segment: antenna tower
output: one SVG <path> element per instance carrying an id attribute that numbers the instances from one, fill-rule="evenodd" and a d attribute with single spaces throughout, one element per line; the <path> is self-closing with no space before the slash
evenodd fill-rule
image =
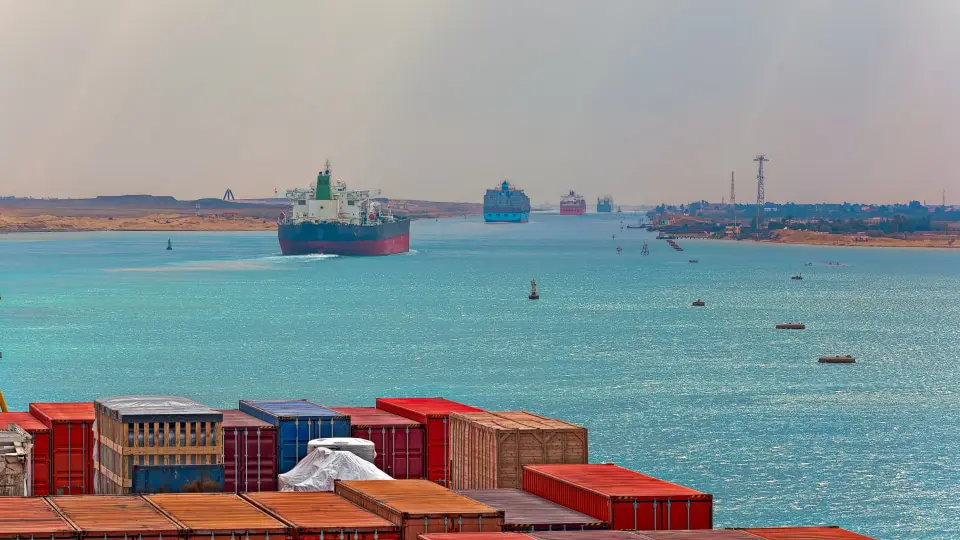
<path id="1" fill-rule="evenodd" d="M 736 201 L 735 186 L 734 171 L 731 172 L 730 195 L 730 199 L 729 197 L 730 204 L 733 210 L 734 224 L 735 229 L 738 225 L 736 215 Z"/>
<path id="2" fill-rule="evenodd" d="M 235 201 L 235 198 L 233 193 L 231 189 L 228 188 L 225 192 L 223 196 L 222 200 L 227 201 Z"/>
<path id="3" fill-rule="evenodd" d="M 760 232 L 760 228 L 762 221 L 762 214 L 765 201 L 764 188 L 764 180 L 763 163 L 769 161 L 763 154 L 756 156 L 753 161 L 758 162 L 757 185 L 757 205 L 756 228 L 756 233 L 759 237 Z"/>
<path id="4" fill-rule="evenodd" d="M 946 205 L 945 188 L 942 192 L 942 205 L 943 209 L 946 209 Z"/>

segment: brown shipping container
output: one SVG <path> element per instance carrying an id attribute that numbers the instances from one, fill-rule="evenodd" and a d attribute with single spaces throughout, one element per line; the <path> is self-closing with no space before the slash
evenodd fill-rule
<path id="1" fill-rule="evenodd" d="M 557 465 L 532 465 L 524 467 L 523 486 L 524 490 L 609 523 L 612 530 L 668 530 L 711 529 L 713 521 L 713 504 L 711 495 L 610 464 Z"/>
<path id="2" fill-rule="evenodd" d="M 832 526 L 827 526 L 825 527 L 786 527 L 764 528 L 746 528 L 742 530 L 762 539 L 769 540 L 875 540 L 869 537 L 851 531 Z"/>
<path id="3" fill-rule="evenodd" d="M 352 437 L 373 441 L 376 450 L 375 465 L 392 477 L 398 479 L 424 479 L 425 431 L 422 423 L 372 407 L 338 407 L 331 410 L 350 416 Z"/>
<path id="4" fill-rule="evenodd" d="M 401 540 L 415 540 L 418 534 L 448 532 L 501 532 L 504 512 L 453 492 L 428 480 L 377 480 L 339 481 L 335 483 L 335 492 L 351 502 L 399 526 Z"/>
<path id="5" fill-rule="evenodd" d="M 615 530 L 586 530 L 584 531 L 536 531 L 528 534 L 532 537 L 538 540 L 639 540 L 636 535 L 635 531 Z"/>
<path id="6" fill-rule="evenodd" d="M 94 493 L 93 484 L 93 433 L 94 411 L 92 402 L 69 402 L 65 403 L 30 403 L 29 413 L 50 429 L 50 459 L 51 495 L 78 495 Z"/>
<path id="7" fill-rule="evenodd" d="M 450 418 L 452 471 L 451 478 L 453 489 L 473 489 L 522 488 L 522 466 L 534 464 L 585 464 L 588 459 L 588 442 L 587 431 L 584 427 L 522 411 L 507 411 L 501 412 L 451 413 Z"/>
<path id="8" fill-rule="evenodd" d="M 423 534 L 419 535 L 418 540 L 530 540 L 532 537 L 522 533 L 510 532 L 501 532 L 499 533 L 441 533 Z"/>
<path id="9" fill-rule="evenodd" d="M 246 494 L 242 496 L 258 507 L 294 529 L 297 540 L 345 539 L 354 540 L 399 540 L 398 526 L 353 504 L 332 492 L 261 492 Z"/>
<path id="10" fill-rule="evenodd" d="M 224 491 L 233 493 L 267 491 L 275 491 L 277 484 L 277 434 L 275 426 L 235 409 L 217 411 L 223 414 L 222 431 L 222 438 L 224 473 Z"/>
<path id="11" fill-rule="evenodd" d="M 757 537 L 742 531 L 723 529 L 704 529 L 702 530 L 680 531 L 641 531 L 637 532 L 641 540 L 758 540 Z"/>
<path id="12" fill-rule="evenodd" d="M 236 494 L 218 493 L 172 493 L 147 495 L 143 498 L 187 529 L 187 537 L 206 540 L 222 535 L 250 540 L 262 540 L 291 538 L 289 527 Z"/>
<path id="13" fill-rule="evenodd" d="M 0 497 L 0 538 L 6 539 L 17 538 L 27 539 L 32 538 L 41 538 L 45 540 L 71 540 L 75 538 L 75 531 L 51 506 L 45 499 L 36 498 Z"/>
<path id="14" fill-rule="evenodd" d="M 48 498 L 52 505 L 60 511 L 78 531 L 80 539 L 108 539 L 112 538 L 129 539 L 157 540 L 182 536 L 182 529 L 139 496 L 103 496 L 86 495 L 54 497 Z"/>
<path id="15" fill-rule="evenodd" d="M 505 512 L 503 530 L 521 532 L 533 531 L 601 529 L 609 528 L 607 523 L 597 520 L 591 516 L 575 511 L 532 494 L 516 489 L 493 489 L 491 490 L 463 490 L 458 493 Z"/>

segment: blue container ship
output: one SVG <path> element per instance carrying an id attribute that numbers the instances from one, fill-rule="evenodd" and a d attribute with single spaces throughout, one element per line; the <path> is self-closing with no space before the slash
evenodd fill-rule
<path id="1" fill-rule="evenodd" d="M 499 187 L 487 190 L 484 197 L 483 211 L 485 222 L 492 223 L 524 223 L 528 221 L 531 209 L 530 198 L 521 190 L 516 188 L 505 179 Z"/>
<path id="2" fill-rule="evenodd" d="M 610 195 L 597 199 L 597 204 L 596 209 L 598 213 L 608 213 L 613 211 L 613 199 Z"/>

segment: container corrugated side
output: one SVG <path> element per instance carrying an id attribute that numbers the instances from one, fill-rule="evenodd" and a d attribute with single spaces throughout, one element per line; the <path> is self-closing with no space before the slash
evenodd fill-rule
<path id="1" fill-rule="evenodd" d="M 75 538 L 75 532 L 71 525 L 58 514 L 46 500 L 39 498 L 0 497 L 0 539 L 21 538 L 25 540 L 32 538 L 48 540 L 71 540 Z"/>
<path id="2" fill-rule="evenodd" d="M 241 537 L 245 540 L 278 540 L 292 536 L 289 527 L 238 495 L 225 493 L 217 494 L 202 493 L 204 494 L 159 494 L 143 496 L 145 500 L 188 529 L 187 537 L 206 540 L 219 535 L 227 535 L 233 537 Z"/>
<path id="3" fill-rule="evenodd" d="M 455 412 L 484 412 L 480 409 L 438 397 L 439 398 L 376 398 L 376 408 L 423 423 L 425 430 L 425 477 L 448 488 L 450 484 L 450 443 L 449 414 Z"/>
<path id="4" fill-rule="evenodd" d="M 504 411 L 502 412 L 454 413 L 450 414 L 451 462 L 451 481 L 453 489 L 477 489 L 520 488 L 522 484 L 522 466 L 533 464 L 586 464 L 588 456 L 588 443 L 587 430 L 581 426 L 523 411 Z"/>
<path id="5" fill-rule="evenodd" d="M 530 540 L 532 537 L 522 533 L 512 532 L 493 532 L 489 533 L 431 533 L 418 535 L 418 540 Z"/>
<path id="6" fill-rule="evenodd" d="M 523 532 L 561 530 L 607 529 L 608 525 L 604 522 L 585 514 L 578 512 L 519 489 L 491 489 L 489 490 L 458 490 L 457 493 L 505 512 L 503 531 Z"/>
<path id="7" fill-rule="evenodd" d="M 739 529 L 765 540 L 875 540 L 869 537 L 844 529 L 832 526 L 820 527 L 785 527 L 763 528 L 749 528 Z"/>
<path id="8" fill-rule="evenodd" d="M 376 452 L 375 465 L 392 477 L 399 479 L 424 479 L 424 462 L 425 430 L 422 423 L 372 407 L 334 407 L 335 411 L 350 416 L 352 437 L 373 441 Z"/>
<path id="9" fill-rule="evenodd" d="M 70 402 L 68 403 L 31 403 L 28 408 L 31 414 L 50 429 L 50 465 L 51 495 L 80 495 L 93 493 L 93 433 L 94 411 L 92 402 Z"/>
<path id="10" fill-rule="evenodd" d="M 344 481 L 336 480 L 335 492 L 349 501 L 399 526 L 401 540 L 413 540 L 420 534 L 435 532 L 501 532 L 504 512 L 455 493 L 428 480 L 376 480 Z"/>
<path id="11" fill-rule="evenodd" d="M 276 426 L 237 410 L 219 410 L 225 416 L 222 426 L 224 477 L 224 491 L 236 493 L 266 491 L 275 491 L 277 487 L 277 462 L 276 458 L 277 442 Z"/>
<path id="12" fill-rule="evenodd" d="M 277 474 L 289 472 L 307 454 L 309 441 L 317 438 L 350 437 L 350 417 L 305 400 L 268 401 L 264 400 L 241 400 L 238 407 L 241 411 L 273 425 L 277 427 Z"/>
<path id="13" fill-rule="evenodd" d="M 680 531 L 639 531 L 636 533 L 641 540 L 758 540 L 756 536 L 750 534 L 742 531 L 723 529 L 704 529 L 700 530 Z"/>
<path id="14" fill-rule="evenodd" d="M 583 465 L 532 465 L 524 467 L 523 486 L 524 490 L 609 523 L 612 530 L 676 530 L 712 528 L 713 516 L 712 496 L 695 490 L 610 464 L 587 464 Z"/>
<path id="15" fill-rule="evenodd" d="M 638 540 L 635 531 L 617 530 L 587 530 L 583 531 L 536 531 L 527 534 L 538 540 Z"/>
<path id="16" fill-rule="evenodd" d="M 260 492 L 243 494 L 243 497 L 264 511 L 293 528 L 296 536 L 300 540 L 343 539 L 358 540 L 399 540 L 398 526 L 355 505 L 332 492 Z"/>
<path id="17" fill-rule="evenodd" d="M 52 505 L 72 523 L 78 531 L 80 538 L 95 539 L 107 538 L 157 540 L 181 536 L 184 531 L 179 525 L 165 516 L 139 496 L 108 496 L 82 495 L 53 497 L 48 498 Z"/>
<path id="18" fill-rule="evenodd" d="M 9 412 L 0 414 L 0 426 L 5 428 L 10 424 L 17 425 L 33 437 L 33 447 L 31 453 L 31 481 L 28 486 L 30 496 L 43 496 L 50 495 L 51 476 L 50 441 L 50 429 L 34 416 L 27 412 Z"/>

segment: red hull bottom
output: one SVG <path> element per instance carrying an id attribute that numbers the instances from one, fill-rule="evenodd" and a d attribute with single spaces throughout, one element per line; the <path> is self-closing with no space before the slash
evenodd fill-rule
<path id="1" fill-rule="evenodd" d="M 358 240 L 346 242 L 330 241 L 280 241 L 281 252 L 285 255 L 330 254 L 350 256 L 369 256 L 388 255 L 409 252 L 409 235 L 401 235 L 381 240 Z"/>
<path id="2" fill-rule="evenodd" d="M 563 215 L 581 215 L 585 214 L 585 210 L 577 209 L 571 209 L 569 210 L 565 209 L 561 209 L 560 214 Z"/>

